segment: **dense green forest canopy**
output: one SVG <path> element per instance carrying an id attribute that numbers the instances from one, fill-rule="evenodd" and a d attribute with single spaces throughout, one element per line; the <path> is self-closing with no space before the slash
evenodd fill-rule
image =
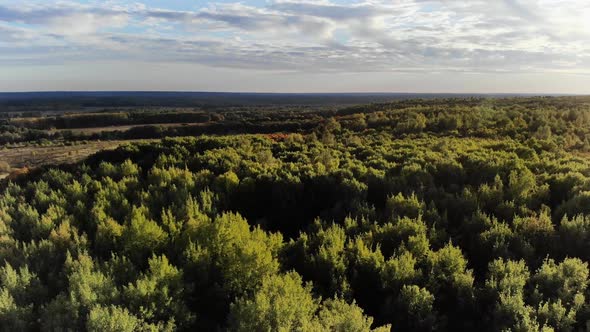
<path id="1" fill-rule="evenodd" d="M 309 112 L 292 122 L 309 121 L 309 128 L 287 126 L 289 115 L 269 112 L 267 121 L 277 124 L 271 131 L 263 120 L 253 123 L 250 134 L 173 137 L 99 153 L 78 164 L 44 167 L 1 184 L 0 210 L 0 326 L 6 330 L 160 331 L 164 330 L 307 331 L 584 331 L 590 319 L 589 283 L 590 239 L 590 151 L 590 106 L 588 98 L 529 98 L 488 100 L 476 99 L 418 100 L 350 107 L 333 111 Z M 248 122 L 246 112 L 235 123 Z"/>

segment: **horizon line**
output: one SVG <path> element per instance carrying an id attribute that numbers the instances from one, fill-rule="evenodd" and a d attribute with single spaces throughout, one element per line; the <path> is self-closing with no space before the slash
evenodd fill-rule
<path id="1" fill-rule="evenodd" d="M 191 94 L 189 93 L 229 94 L 271 95 L 484 95 L 500 95 L 515 96 L 519 95 L 526 96 L 590 96 L 590 93 L 570 93 L 536 92 L 394 92 L 373 91 L 367 92 L 285 92 L 244 91 L 218 91 L 196 90 L 34 90 L 24 91 L 0 91 L 0 94 L 32 94 L 37 93 L 41 94 L 60 93 L 74 93 L 78 94 L 89 93 L 184 93 Z"/>

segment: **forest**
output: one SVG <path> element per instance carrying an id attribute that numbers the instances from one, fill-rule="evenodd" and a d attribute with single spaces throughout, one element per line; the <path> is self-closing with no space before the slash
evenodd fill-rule
<path id="1" fill-rule="evenodd" d="M 514 331 L 587 331 L 590 325 L 590 97 L 535 97 L 406 99 L 368 104 L 317 106 L 302 105 L 256 106 L 204 109 L 136 110 L 132 108 L 71 113 L 6 114 L 0 127 L 0 144 L 32 144 L 95 140 L 150 138 L 89 156 L 80 162 L 41 166 L 0 182 L 0 331 Z M 122 131 L 79 134 L 54 130 L 98 126 L 137 124 L 141 126 Z M 175 122 L 187 124 L 161 128 L 153 123 Z"/>

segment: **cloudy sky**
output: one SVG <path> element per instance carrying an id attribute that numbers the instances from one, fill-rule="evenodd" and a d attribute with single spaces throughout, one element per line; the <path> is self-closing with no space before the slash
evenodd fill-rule
<path id="1" fill-rule="evenodd" d="M 590 93 L 590 0 L 315 0 L 260 0 L 244 1 L 222 0 L 56 1 L 52 0 L 34 1 L 0 0 L 0 91 L 79 90 L 162 90 L 282 92 L 461 92 Z"/>

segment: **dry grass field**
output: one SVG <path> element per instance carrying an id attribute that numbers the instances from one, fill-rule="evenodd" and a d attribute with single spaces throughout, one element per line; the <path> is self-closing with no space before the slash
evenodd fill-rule
<path id="1" fill-rule="evenodd" d="M 158 123 L 156 124 L 148 124 L 126 125 L 117 126 L 99 127 L 76 128 L 70 129 L 56 129 L 48 130 L 46 131 L 51 133 L 59 131 L 70 131 L 75 134 L 93 134 L 105 132 L 112 132 L 119 131 L 123 132 L 133 128 L 151 126 L 167 128 L 169 127 L 192 126 L 203 126 L 207 123 Z"/>
<path id="2" fill-rule="evenodd" d="M 0 179 L 8 176 L 11 172 L 17 172 L 24 168 L 32 168 L 44 165 L 53 164 L 73 163 L 81 160 L 99 151 L 103 150 L 114 149 L 121 145 L 145 140 L 116 140 L 112 141 L 97 141 L 81 142 L 77 144 L 62 146 L 27 146 L 10 148 L 6 147 L 0 148 L 0 163 L 11 168 L 10 172 L 5 166 L 0 171 Z"/>

